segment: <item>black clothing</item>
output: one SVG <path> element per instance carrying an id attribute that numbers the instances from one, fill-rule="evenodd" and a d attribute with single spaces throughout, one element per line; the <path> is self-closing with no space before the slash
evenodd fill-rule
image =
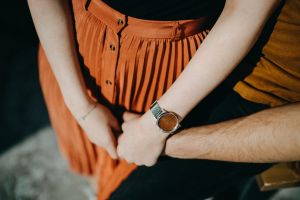
<path id="1" fill-rule="evenodd" d="M 198 200 L 207 198 L 215 195 L 248 179 L 272 166 L 272 164 L 240 163 L 208 160 L 190 159 L 178 159 L 165 156 L 166 157 L 160 157 L 157 163 L 151 167 L 139 166 L 112 194 L 110 200 L 164 200 L 168 199 L 177 200 Z M 260 110 L 268 108 L 268 106 L 251 102 L 244 99 L 235 92 L 231 92 L 228 96 L 219 103 L 218 106 L 211 110 L 208 120 L 204 122 L 199 121 L 198 125 L 215 123 L 251 114 Z M 200 117 L 196 119 L 203 119 L 200 116 L 204 106 L 200 104 L 192 111 Z M 192 118 L 188 115 L 183 125 L 189 127 L 190 125 L 187 121 L 193 118 L 195 119 L 195 114 Z"/>
<path id="2" fill-rule="evenodd" d="M 174 20 L 191 19 L 195 19 L 204 16 L 213 16 L 218 15 L 222 9 L 224 4 L 225 0 L 153 0 L 149 1 L 133 0 L 101 0 L 116 10 L 123 14 L 134 17 L 143 19 L 158 20 Z"/>

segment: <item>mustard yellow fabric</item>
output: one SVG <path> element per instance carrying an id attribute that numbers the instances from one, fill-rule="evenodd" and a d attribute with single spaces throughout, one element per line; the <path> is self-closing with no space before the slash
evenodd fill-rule
<path id="1" fill-rule="evenodd" d="M 292 102 L 300 101 L 300 0 L 286 0 L 276 21 L 273 31 L 270 36 L 270 37 L 262 50 L 262 55 L 256 64 L 251 74 L 247 76 L 244 80 L 237 83 L 234 88 L 242 97 L 250 101 L 266 104 L 272 106 L 277 106 Z"/>

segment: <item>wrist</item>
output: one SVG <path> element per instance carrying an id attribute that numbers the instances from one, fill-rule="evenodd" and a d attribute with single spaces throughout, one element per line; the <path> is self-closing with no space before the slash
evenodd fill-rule
<path id="1" fill-rule="evenodd" d="M 92 106 L 91 104 L 91 107 L 83 114 L 78 117 L 77 116 L 77 121 L 80 123 L 86 120 L 86 119 L 91 112 L 97 107 L 98 103 L 99 102 L 95 102 Z"/>
<path id="2" fill-rule="evenodd" d="M 179 133 L 180 134 L 174 135 L 166 140 L 166 142 L 164 154 L 171 157 L 175 158 L 186 159 L 191 159 L 196 157 L 193 157 L 193 153 L 189 147 L 190 146 L 192 145 L 184 135 L 183 132 L 186 130 L 184 130 Z"/>
<path id="3" fill-rule="evenodd" d="M 87 96 L 83 96 L 80 98 L 74 98 L 66 99 L 65 102 L 67 106 L 75 117 L 78 118 L 79 118 L 85 115 L 93 107 L 94 107 L 97 102 L 86 95 Z"/>
<path id="4" fill-rule="evenodd" d="M 172 111 L 167 110 L 163 107 L 160 106 L 157 100 L 150 105 L 149 113 L 152 113 L 150 114 L 145 114 L 151 115 L 153 116 L 155 123 L 156 121 L 156 126 L 162 134 L 168 136 L 175 133 L 180 127 L 181 125 L 180 126 L 181 117 L 176 113 Z"/>
<path id="5" fill-rule="evenodd" d="M 171 157 L 185 159 L 204 159 L 209 158 L 207 157 L 211 155 L 211 149 L 212 147 L 216 148 L 216 147 L 215 143 L 216 139 L 213 135 L 213 134 L 209 128 L 210 127 L 193 127 L 191 128 L 185 129 L 181 131 L 177 134 L 169 138 L 166 142 L 165 150 L 165 154 Z"/>
<path id="6" fill-rule="evenodd" d="M 162 97 L 158 100 L 157 101 L 161 107 L 168 111 L 172 111 L 172 112 L 176 113 L 176 114 L 178 118 L 180 123 L 183 120 L 186 115 L 186 113 L 184 109 L 183 110 L 183 106 L 177 105 L 173 102 L 175 101 L 171 102 L 167 101 L 167 99 L 163 97 Z"/>
<path id="7" fill-rule="evenodd" d="M 140 119 L 143 126 L 144 127 L 149 130 L 153 130 L 153 132 L 158 133 L 157 136 L 162 139 L 165 139 L 170 135 L 166 133 L 161 131 L 157 125 L 156 122 L 156 120 L 153 115 L 151 111 L 152 110 L 149 110 L 143 114 Z"/>

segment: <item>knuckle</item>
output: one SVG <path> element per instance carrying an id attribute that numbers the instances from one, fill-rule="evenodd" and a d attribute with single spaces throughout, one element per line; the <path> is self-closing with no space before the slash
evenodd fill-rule
<path id="1" fill-rule="evenodd" d="M 124 131 L 126 127 L 125 123 L 122 123 L 121 128 L 123 131 Z"/>
<path id="2" fill-rule="evenodd" d="M 132 159 L 126 158 L 125 157 L 126 162 L 130 164 L 133 163 Z"/>
<path id="3" fill-rule="evenodd" d="M 136 161 L 135 164 L 139 166 L 143 165 L 142 162 L 138 161 Z"/>
<path id="4" fill-rule="evenodd" d="M 150 167 L 153 166 L 147 163 L 143 164 L 147 167 Z"/>
<path id="5" fill-rule="evenodd" d="M 149 162 L 145 162 L 145 166 L 150 167 L 154 165 L 156 163 L 152 161 L 147 161 Z"/>
<path id="6" fill-rule="evenodd" d="M 128 117 L 127 116 L 127 113 L 125 111 L 122 116 L 124 118 Z"/>
<path id="7" fill-rule="evenodd" d="M 135 163 L 136 159 L 133 158 L 135 157 L 130 156 L 132 155 L 126 154 L 124 157 L 127 162 L 131 163 Z"/>

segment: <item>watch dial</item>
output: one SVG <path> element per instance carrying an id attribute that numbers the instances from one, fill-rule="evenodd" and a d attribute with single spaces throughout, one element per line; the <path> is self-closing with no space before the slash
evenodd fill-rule
<path id="1" fill-rule="evenodd" d="M 168 132 L 172 131 L 177 125 L 178 123 L 177 117 L 172 113 L 167 113 L 162 116 L 161 117 L 158 122 L 159 127 L 165 131 Z"/>

